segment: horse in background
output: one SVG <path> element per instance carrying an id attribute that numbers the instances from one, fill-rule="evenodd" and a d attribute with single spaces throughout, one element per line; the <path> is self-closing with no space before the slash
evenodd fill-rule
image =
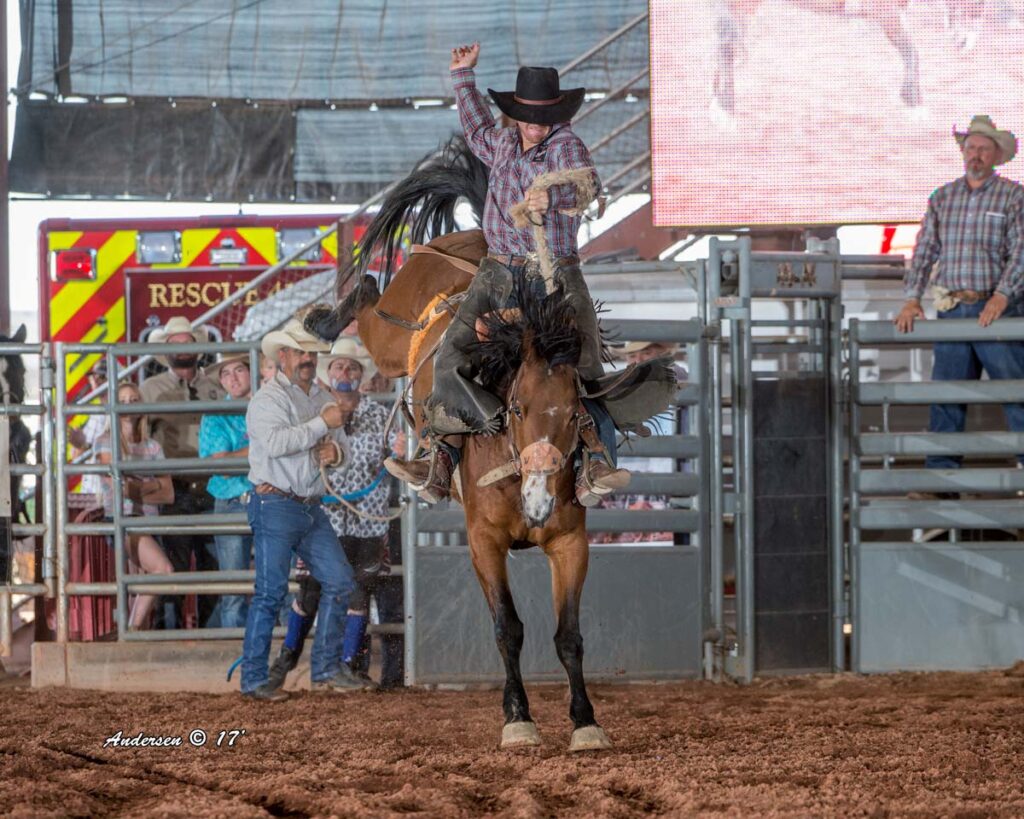
<path id="1" fill-rule="evenodd" d="M 792 6 L 825 15 L 858 17 L 878 25 L 887 39 L 897 51 L 903 63 L 904 72 L 899 96 L 908 107 L 916 107 L 922 104 L 918 53 L 906 25 L 904 13 L 912 0 L 787 0 Z M 712 103 L 732 116 L 736 110 L 735 75 L 736 64 L 742 52 L 750 20 L 765 0 L 713 0 L 713 10 L 716 45 Z"/>
<path id="2" fill-rule="evenodd" d="M 7 353 L 0 356 L 0 392 L 5 405 L 12 406 L 24 404 L 25 398 L 25 366 L 20 355 Z M 8 415 L 9 430 L 7 459 L 9 464 L 24 464 L 33 441 L 32 434 L 19 415 Z M 19 522 L 22 511 L 20 495 L 21 476 L 10 475 L 11 522 Z M 24 343 L 27 335 L 26 327 L 22 324 L 12 336 L 0 334 L 0 343 Z M 0 544 L 0 559 L 13 560 L 13 543 L 9 541 Z M 9 567 L 5 566 L 0 572 L 0 583 L 4 582 Z M 2 537 L 6 540 L 11 531 L 5 527 Z"/>

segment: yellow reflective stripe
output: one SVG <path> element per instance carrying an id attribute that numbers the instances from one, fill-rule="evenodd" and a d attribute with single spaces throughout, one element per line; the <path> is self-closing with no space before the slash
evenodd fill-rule
<path id="1" fill-rule="evenodd" d="M 338 253 L 338 230 L 333 233 L 322 241 L 322 247 L 332 259 L 337 259 Z M 327 226 L 318 228 L 322 232 Z"/>
<path id="2" fill-rule="evenodd" d="M 124 339 L 126 327 L 125 298 L 121 295 L 105 314 L 105 327 L 99 320 L 90 328 L 82 339 L 82 343 L 114 343 Z M 68 355 L 65 360 L 67 379 L 69 385 L 73 384 L 83 377 L 101 357 L 100 353 L 78 356 Z"/>
<path id="3" fill-rule="evenodd" d="M 277 262 L 277 231 L 271 227 L 239 227 L 238 234 L 247 242 L 271 265 Z M 255 260 L 249 260 L 250 265 Z"/>
<path id="4" fill-rule="evenodd" d="M 71 248 L 81 237 L 84 233 L 73 231 L 53 231 L 48 234 L 48 249 L 51 251 Z"/>
<path id="5" fill-rule="evenodd" d="M 87 305 L 91 298 L 108 279 L 120 270 L 135 251 L 135 231 L 116 231 L 97 251 L 97 276 L 94 282 L 70 282 L 64 285 L 51 302 L 51 335 L 56 336 L 68 321 Z"/>

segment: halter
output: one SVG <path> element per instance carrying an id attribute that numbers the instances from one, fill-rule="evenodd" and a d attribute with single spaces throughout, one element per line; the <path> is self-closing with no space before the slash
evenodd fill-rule
<path id="1" fill-rule="evenodd" d="M 520 476 L 525 472 L 531 475 L 547 476 L 559 473 L 565 468 L 570 458 L 577 448 L 580 438 L 581 419 L 585 412 L 577 400 L 577 410 L 572 417 L 573 438 L 571 446 L 564 453 L 550 443 L 539 441 L 528 444 L 520 453 L 511 434 L 510 423 L 510 416 L 522 419 L 522 410 L 518 400 L 518 391 L 521 372 L 521 367 L 513 381 L 506 400 L 506 407 L 503 411 L 505 425 L 507 432 L 510 461 L 488 472 L 478 480 L 477 486 L 482 487 L 488 486 L 514 474 Z M 574 373 L 577 399 L 582 395 L 582 386 L 578 373 Z"/>

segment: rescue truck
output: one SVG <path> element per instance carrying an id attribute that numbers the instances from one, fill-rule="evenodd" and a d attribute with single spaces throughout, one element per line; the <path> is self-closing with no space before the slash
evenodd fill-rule
<path id="1" fill-rule="evenodd" d="M 68 342 L 144 342 L 152 331 L 173 316 L 183 315 L 194 321 L 271 266 L 295 252 L 337 221 L 338 215 L 234 216 L 178 218 L 97 220 L 48 219 L 40 223 L 38 236 L 41 339 Z M 302 280 L 317 275 L 329 283 L 338 263 L 338 231 L 328 236 L 260 286 L 205 325 L 215 340 L 234 340 L 248 309 Z M 69 356 L 66 371 L 69 398 L 76 396 L 87 386 L 86 376 L 99 356 Z M 358 241 L 369 218 L 350 224 L 342 231 L 348 241 Z"/>

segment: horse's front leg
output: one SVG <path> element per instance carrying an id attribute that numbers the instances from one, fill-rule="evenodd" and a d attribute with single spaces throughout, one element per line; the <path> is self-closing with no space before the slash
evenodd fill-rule
<path id="1" fill-rule="evenodd" d="M 505 722 L 502 732 L 501 748 L 541 745 L 539 735 L 530 715 L 528 699 L 523 685 L 520 667 L 520 656 L 524 638 L 524 628 L 515 607 L 508 581 L 506 560 L 509 546 L 508 538 L 483 527 L 472 527 L 469 537 L 473 565 L 493 619 L 496 642 L 504 664 L 506 676 L 503 699 Z"/>
<path id="2" fill-rule="evenodd" d="M 585 529 L 578 532 L 571 532 L 555 539 L 545 548 L 550 562 L 552 581 L 552 594 L 557 625 L 554 641 L 558 656 L 567 673 L 570 689 L 570 715 L 574 726 L 569 751 L 597 750 L 611 748 L 612 744 L 603 729 L 597 724 L 592 704 L 587 694 L 583 672 L 583 642 L 579 626 L 579 607 L 588 564 L 589 549 Z"/>
<path id="3" fill-rule="evenodd" d="M 712 103 L 730 115 L 735 113 L 735 65 L 740 47 L 743 33 L 742 28 L 729 4 L 726 0 L 715 0 L 713 11 L 716 43 L 715 66 Z"/>
<path id="4" fill-rule="evenodd" d="M 897 50 L 903 62 L 904 68 L 904 77 L 900 93 L 901 99 L 910 107 L 920 106 L 923 100 L 920 83 L 919 57 L 904 20 L 903 13 L 897 8 L 893 8 L 887 0 L 882 0 L 878 5 L 877 17 L 885 35 Z"/>

